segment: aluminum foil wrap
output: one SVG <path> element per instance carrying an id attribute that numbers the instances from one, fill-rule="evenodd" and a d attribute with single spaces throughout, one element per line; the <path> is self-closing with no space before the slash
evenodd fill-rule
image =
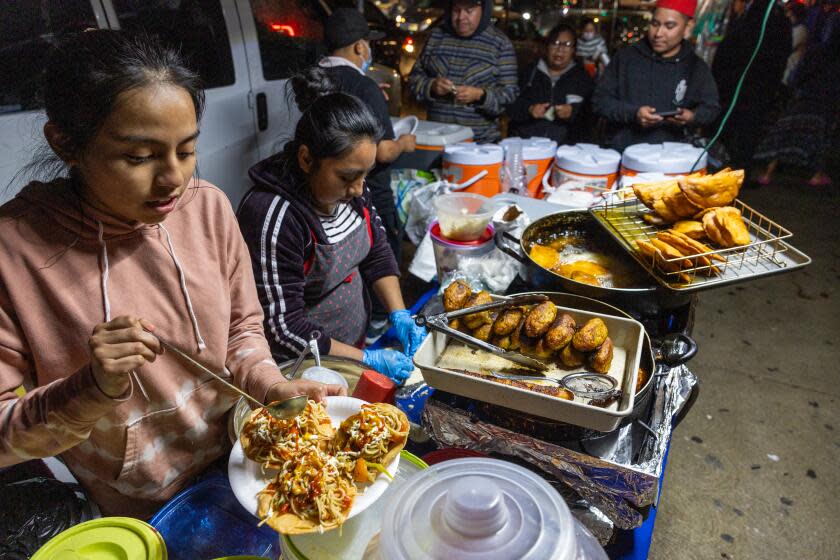
<path id="1" fill-rule="evenodd" d="M 672 419 L 685 405 L 697 380 L 687 367 L 679 366 L 661 371 L 656 376 L 651 414 L 645 423 L 651 431 L 636 421 L 598 439 L 580 442 L 581 450 L 575 450 L 512 431 L 478 419 L 467 411 L 430 399 L 423 412 L 423 427 L 439 446 L 463 448 L 509 456 L 537 468 L 566 486 L 596 510 L 589 513 L 591 523 L 586 523 L 601 541 L 605 542 L 604 519 L 598 519 L 600 511 L 616 528 L 628 530 L 641 526 L 643 517 L 639 509 L 655 503 L 658 498 L 659 481 L 672 430 Z M 573 510 L 585 509 L 585 504 L 575 503 Z M 568 494 L 560 492 L 569 501 Z"/>

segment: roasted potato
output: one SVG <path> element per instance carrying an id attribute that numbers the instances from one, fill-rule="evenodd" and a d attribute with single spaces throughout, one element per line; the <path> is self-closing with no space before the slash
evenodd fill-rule
<path id="1" fill-rule="evenodd" d="M 464 324 L 470 329 L 476 329 L 487 323 L 492 323 L 492 317 L 490 311 L 485 311 L 464 316 L 462 319 Z M 491 303 L 493 301 L 490 295 L 487 291 L 481 291 L 470 296 L 465 307 L 472 307 L 484 304 Z"/>
<path id="2" fill-rule="evenodd" d="M 461 280 L 456 280 L 449 285 L 444 291 L 443 296 L 444 311 L 449 312 L 459 310 L 466 306 L 468 301 L 472 294 L 471 287 Z"/>
<path id="3" fill-rule="evenodd" d="M 463 331 L 464 327 L 463 323 L 460 318 L 456 318 L 449 321 L 448 326 L 453 329 Z"/>
<path id="4" fill-rule="evenodd" d="M 572 344 L 568 344 L 560 353 L 561 362 L 567 367 L 572 368 L 583 365 L 586 356 L 581 352 L 575 349 Z"/>
<path id="5" fill-rule="evenodd" d="M 608 329 L 602 319 L 596 317 L 589 320 L 575 333 L 572 339 L 572 344 L 577 351 L 588 352 L 597 349 L 604 342 L 608 335 Z"/>
<path id="6" fill-rule="evenodd" d="M 530 337 L 535 338 L 541 337 L 550 327 L 553 323 L 557 314 L 557 308 L 555 304 L 549 301 L 546 301 L 536 306 L 530 310 L 526 316 L 524 324 L 524 334 Z"/>
<path id="7" fill-rule="evenodd" d="M 516 307 L 512 307 L 503 310 L 499 315 L 493 324 L 493 334 L 500 336 L 510 335 L 516 328 L 524 315 L 523 309 Z"/>
<path id="8" fill-rule="evenodd" d="M 545 335 L 543 339 L 547 347 L 553 350 L 559 350 L 569 344 L 575 333 L 575 329 L 576 325 L 574 320 L 568 313 L 563 313 L 558 315 L 554 322 Z"/>
<path id="9" fill-rule="evenodd" d="M 613 344 L 610 338 L 608 336 L 596 351 L 589 355 L 589 364 L 592 370 L 596 372 L 605 374 L 608 373 L 610 368 L 613 357 Z"/>
<path id="10" fill-rule="evenodd" d="M 519 324 L 509 336 L 511 341 L 510 346 L 508 349 L 512 351 L 519 351 L 520 349 L 522 331 L 524 327 L 524 322 L 525 320 L 524 315 L 520 320 Z"/>

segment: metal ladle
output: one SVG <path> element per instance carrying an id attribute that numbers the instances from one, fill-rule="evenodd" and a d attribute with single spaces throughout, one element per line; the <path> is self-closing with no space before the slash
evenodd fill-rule
<path id="1" fill-rule="evenodd" d="M 295 417 L 303 411 L 308 400 L 308 395 L 300 395 L 281 401 L 275 401 L 266 405 L 239 388 L 229 382 L 193 358 L 184 351 L 163 339 L 155 333 L 151 333 L 157 338 L 162 346 L 166 349 L 181 357 L 193 366 L 204 373 L 209 374 L 230 389 L 234 391 L 258 406 L 258 407 L 266 409 L 271 416 L 277 419 L 286 419 Z"/>

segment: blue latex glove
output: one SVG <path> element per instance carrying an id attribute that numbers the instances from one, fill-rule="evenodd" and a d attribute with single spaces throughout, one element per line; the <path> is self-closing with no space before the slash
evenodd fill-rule
<path id="1" fill-rule="evenodd" d="M 417 326 L 409 311 L 404 309 L 390 313 L 389 320 L 395 329 L 397 337 L 401 343 L 408 357 L 413 357 L 428 333 L 424 327 Z"/>
<path id="2" fill-rule="evenodd" d="M 412 361 L 406 354 L 393 349 L 382 349 L 372 350 L 366 349 L 363 353 L 363 363 L 371 367 L 381 374 L 385 375 L 399 385 L 403 384 L 405 380 L 409 377 L 414 368 Z"/>

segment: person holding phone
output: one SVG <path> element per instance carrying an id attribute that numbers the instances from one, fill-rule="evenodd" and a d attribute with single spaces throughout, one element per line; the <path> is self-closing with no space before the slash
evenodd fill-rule
<path id="1" fill-rule="evenodd" d="M 716 84 L 706 63 L 696 55 L 687 39 L 691 33 L 697 0 L 658 0 L 645 39 L 636 44 L 621 48 L 608 66 L 593 95 L 594 112 L 608 121 L 609 144 L 619 151 L 630 145 L 644 142 L 655 143 L 685 140 L 687 129 L 709 126 L 721 112 Z"/>
<path id="2" fill-rule="evenodd" d="M 561 144 L 574 141 L 574 128 L 580 124 L 580 119 L 594 88 L 594 83 L 581 65 L 575 61 L 576 35 L 574 29 L 565 24 L 558 24 L 548 34 L 544 47 L 544 54 L 537 62 L 526 69 L 520 82 L 520 94 L 508 111 L 510 118 L 510 135 L 524 137 L 547 137 Z"/>

